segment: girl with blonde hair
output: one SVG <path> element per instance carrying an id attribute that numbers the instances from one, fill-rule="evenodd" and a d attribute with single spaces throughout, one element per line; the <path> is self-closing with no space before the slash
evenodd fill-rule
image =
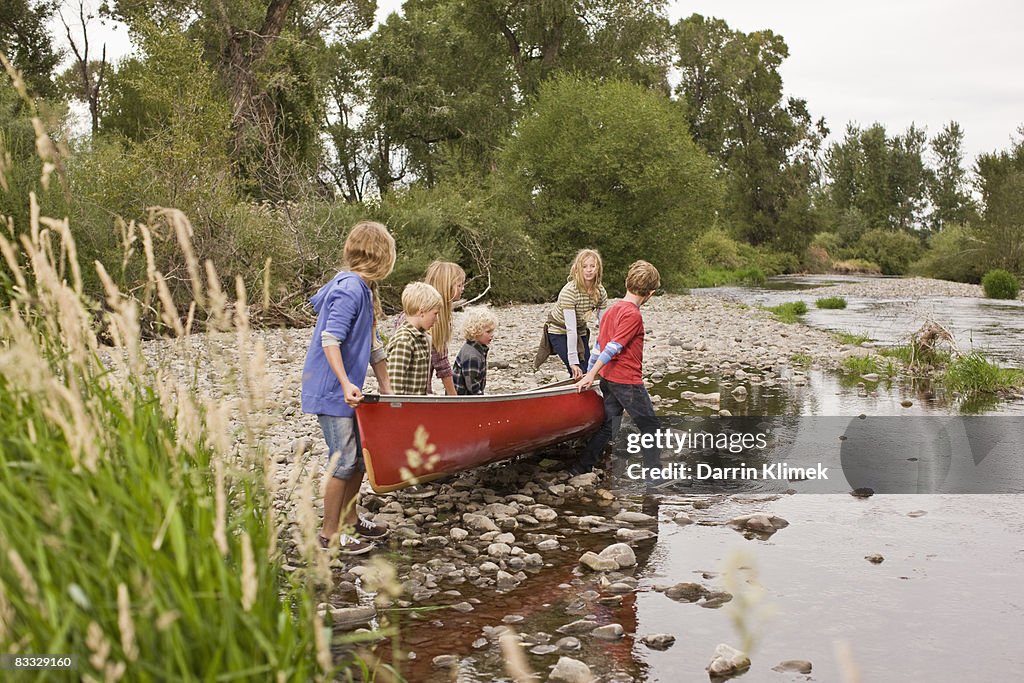
<path id="1" fill-rule="evenodd" d="M 356 555 L 370 552 L 373 542 L 386 534 L 386 528 L 359 518 L 356 511 L 356 501 L 365 470 L 353 410 L 363 398 L 362 389 L 368 367 L 372 367 L 382 393 L 392 393 L 386 366 L 386 356 L 376 339 L 376 322 L 382 318 L 377 284 L 392 272 L 396 258 L 395 241 L 383 224 L 365 221 L 351 227 L 344 246 L 345 270 L 340 271 L 310 299 L 317 318 L 303 370 L 301 399 L 303 412 L 317 415 L 328 449 L 327 468 L 331 475 L 325 487 L 323 523 L 319 539 L 322 547 L 327 548 L 341 529 L 339 544 L 341 553 Z"/>
<path id="2" fill-rule="evenodd" d="M 593 249 L 581 249 L 576 255 L 571 265 L 566 285 L 561 289 L 556 302 L 550 311 L 541 343 L 548 346 L 562 360 L 573 379 L 581 378 L 588 363 L 590 354 L 588 321 L 598 321 L 608 304 L 607 292 L 602 284 L 603 264 L 599 252 Z M 543 352 L 548 349 L 542 348 L 535 364 L 538 368 L 546 356 Z"/>

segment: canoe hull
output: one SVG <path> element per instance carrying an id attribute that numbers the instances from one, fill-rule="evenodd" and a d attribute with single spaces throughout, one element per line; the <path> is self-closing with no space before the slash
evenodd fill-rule
<path id="1" fill-rule="evenodd" d="M 376 492 L 388 492 L 464 470 L 540 449 L 593 432 L 602 424 L 604 417 L 603 400 L 594 390 L 577 393 L 573 387 L 557 387 L 530 392 L 479 397 L 427 397 L 381 396 L 378 400 L 361 404 L 355 411 L 370 485 Z"/>

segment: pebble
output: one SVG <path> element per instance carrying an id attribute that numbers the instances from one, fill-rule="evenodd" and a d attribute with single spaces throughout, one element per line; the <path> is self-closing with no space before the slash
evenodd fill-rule
<path id="1" fill-rule="evenodd" d="M 612 623 L 598 627 L 591 631 L 591 635 L 602 640 L 618 640 L 624 637 L 625 632 L 622 626 L 616 623 Z"/>
<path id="2" fill-rule="evenodd" d="M 873 564 L 880 564 L 884 561 L 884 557 L 879 554 L 876 553 L 865 556 L 866 560 Z"/>

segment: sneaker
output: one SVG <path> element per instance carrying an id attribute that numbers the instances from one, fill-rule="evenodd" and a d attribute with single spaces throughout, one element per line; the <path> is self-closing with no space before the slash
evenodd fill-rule
<path id="1" fill-rule="evenodd" d="M 387 536 L 389 532 L 387 527 L 383 525 L 379 525 L 360 517 L 355 524 L 355 533 L 360 536 L 373 539 L 381 539 Z"/>
<path id="2" fill-rule="evenodd" d="M 351 536 L 342 533 L 338 549 L 339 554 L 348 555 L 362 555 L 371 551 L 375 548 L 375 544 L 371 542 L 361 541 Z M 327 551 L 330 547 L 330 540 L 321 535 L 318 538 L 321 549 Z"/>

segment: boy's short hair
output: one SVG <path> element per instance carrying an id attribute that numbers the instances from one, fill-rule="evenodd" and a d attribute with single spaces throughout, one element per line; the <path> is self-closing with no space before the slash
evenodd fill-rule
<path id="1" fill-rule="evenodd" d="M 628 292 L 637 294 L 641 296 L 646 296 L 652 293 L 660 287 L 661 283 L 660 275 L 656 267 L 647 261 L 639 260 L 629 266 L 625 282 L 625 285 Z"/>
<path id="2" fill-rule="evenodd" d="M 485 306 L 470 308 L 466 311 L 463 326 L 463 332 L 464 336 L 467 341 L 473 340 L 489 330 L 496 328 L 497 324 L 497 317 Z"/>
<path id="3" fill-rule="evenodd" d="M 403 290 L 401 299 L 404 313 L 408 316 L 416 315 L 425 312 L 441 308 L 443 301 L 439 292 L 432 286 L 424 282 L 411 282 Z"/>

